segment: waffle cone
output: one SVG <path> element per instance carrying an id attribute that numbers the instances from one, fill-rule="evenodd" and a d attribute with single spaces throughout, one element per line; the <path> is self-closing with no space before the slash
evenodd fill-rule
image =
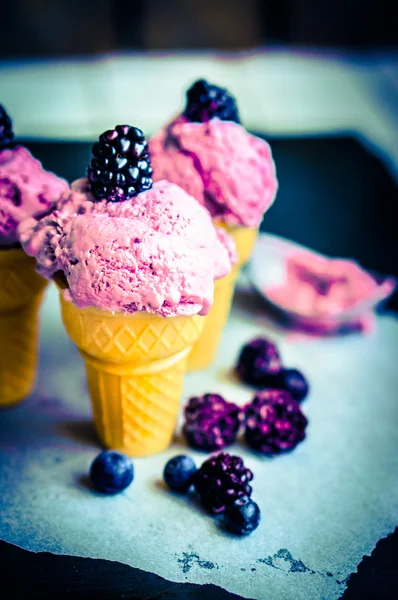
<path id="1" fill-rule="evenodd" d="M 161 451 L 170 444 L 178 415 L 188 354 L 202 331 L 205 319 L 199 316 L 162 318 L 145 312 L 128 315 L 104 311 L 94 308 L 80 309 L 70 302 L 65 301 L 61 293 L 61 307 L 63 323 L 70 337 L 77 345 L 85 361 L 89 391 L 92 403 L 95 427 L 102 443 L 109 448 L 118 449 L 134 457 L 151 455 Z"/>
<path id="2" fill-rule="evenodd" d="M 35 272 L 35 260 L 25 254 L 22 249 L 0 250 L 0 399 L 0 407 L 9 406 L 16 404 L 30 394 L 35 384 L 37 367 L 38 319 L 39 307 L 47 282 Z"/>
<path id="3" fill-rule="evenodd" d="M 228 319 L 230 311 L 235 288 L 236 281 L 239 275 L 241 269 L 249 259 L 258 234 L 258 229 L 236 226 L 230 226 L 223 222 L 215 222 L 215 224 L 223 227 L 231 236 L 234 240 L 236 245 L 238 256 L 237 262 L 233 267 L 229 275 L 215 282 L 214 299 L 213 305 L 208 316 L 202 333 L 199 339 L 195 344 L 188 360 L 188 371 L 205 369 L 212 363 L 217 352 L 223 330 Z"/>

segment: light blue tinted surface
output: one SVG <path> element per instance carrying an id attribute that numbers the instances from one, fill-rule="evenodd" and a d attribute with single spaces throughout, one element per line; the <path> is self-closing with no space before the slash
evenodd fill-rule
<path id="1" fill-rule="evenodd" d="M 301 599 L 338 598 L 344 589 L 344 581 L 365 554 L 370 554 L 379 539 L 394 530 L 398 505 L 397 370 L 398 322 L 390 317 L 379 317 L 377 331 L 368 337 L 355 336 L 314 341 L 290 340 L 267 326 L 256 298 L 243 290 L 239 293 L 215 365 L 208 372 L 188 375 L 184 397 L 208 391 L 218 391 L 228 399 L 243 403 L 250 399 L 251 391 L 235 381 L 229 371 L 242 344 L 255 335 L 266 334 L 277 340 L 286 365 L 302 369 L 311 382 L 311 394 L 302 407 L 309 419 L 308 437 L 293 453 L 272 460 L 257 458 L 239 443 L 231 449 L 242 456 L 255 473 L 254 497 L 262 509 L 262 524 L 249 538 L 237 539 L 226 535 L 190 501 L 167 493 L 159 482 L 166 459 L 177 453 L 189 452 L 198 463 L 206 457 L 185 448 L 180 441 L 162 455 L 135 461 L 136 475 L 133 485 L 119 497 L 100 497 L 87 490 L 84 477 L 99 448 L 90 423 L 90 406 L 85 383 L 84 367 L 79 355 L 61 327 L 55 288 L 50 288 L 43 309 L 39 380 L 36 393 L 17 409 L 0 412 L 0 538 L 30 550 L 103 558 L 123 562 L 158 574 L 173 581 L 212 582 L 240 595 L 262 599 Z"/>

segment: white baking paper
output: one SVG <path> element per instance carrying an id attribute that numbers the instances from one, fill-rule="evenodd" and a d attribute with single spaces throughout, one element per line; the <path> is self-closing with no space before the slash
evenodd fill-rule
<path id="1" fill-rule="evenodd" d="M 397 523 L 398 495 L 398 378 L 397 374 L 398 320 L 389 316 L 377 317 L 377 331 L 366 337 L 358 334 L 339 338 L 295 341 L 270 329 L 262 313 L 260 300 L 244 289 L 237 295 L 232 315 L 225 331 L 216 364 L 208 372 L 192 374 L 186 377 L 185 397 L 204 392 L 219 392 L 232 401 L 248 402 L 252 392 L 234 379 L 231 370 L 242 343 L 261 333 L 276 338 L 286 366 L 301 368 L 310 381 L 312 391 L 302 407 L 309 419 L 308 436 L 292 453 L 272 459 L 256 457 L 239 442 L 230 450 L 242 456 L 254 473 L 254 497 L 262 510 L 262 524 L 249 538 L 234 538 L 221 531 L 214 520 L 202 512 L 193 499 L 182 498 L 167 492 L 162 483 L 162 470 L 167 459 L 177 453 L 189 452 L 199 464 L 207 456 L 187 449 L 181 438 L 164 454 L 135 461 L 135 481 L 125 493 L 115 497 L 98 496 L 87 487 L 87 468 L 100 449 L 90 421 L 90 404 L 86 388 L 84 368 L 79 355 L 61 327 L 55 288 L 50 289 L 43 307 L 39 379 L 36 393 L 15 409 L 0 412 L 0 538 L 34 552 L 44 551 L 120 561 L 177 582 L 212 583 L 245 597 L 272 600 L 338 599 L 344 590 L 346 580 L 365 554 L 370 554 L 378 540 L 391 532 Z"/>

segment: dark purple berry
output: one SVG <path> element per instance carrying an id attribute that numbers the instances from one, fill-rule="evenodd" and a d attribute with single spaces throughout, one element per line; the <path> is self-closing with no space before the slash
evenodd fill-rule
<path id="1" fill-rule="evenodd" d="M 9 116 L 4 107 L 0 103 L 0 150 L 11 146 L 14 140 L 14 134 L 12 126 L 12 122 Z"/>
<path id="2" fill-rule="evenodd" d="M 165 481 L 169 488 L 177 492 L 186 493 L 193 483 L 193 477 L 197 470 L 194 462 L 191 457 L 180 455 L 182 456 L 176 456 L 169 460 L 165 466 L 163 476 Z"/>
<path id="3" fill-rule="evenodd" d="M 92 150 L 92 156 L 96 158 L 103 157 L 108 157 L 112 156 L 116 154 L 116 147 L 112 146 L 107 143 L 102 143 L 98 142 L 93 145 Z"/>
<path id="4" fill-rule="evenodd" d="M 241 458 L 223 452 L 219 454 L 211 457 L 205 461 L 195 475 L 193 481 L 196 491 L 200 496 L 201 502 L 206 509 L 212 513 L 222 513 L 227 507 L 232 505 L 238 498 L 251 496 L 252 489 L 249 483 L 253 478 L 252 472 L 246 468 Z"/>
<path id="5" fill-rule="evenodd" d="M 117 173 L 116 174 L 114 180 L 116 185 L 119 186 L 124 186 L 126 182 L 126 178 L 124 174 L 119 172 Z"/>
<path id="6" fill-rule="evenodd" d="M 306 426 L 308 422 L 301 410 L 299 405 L 287 391 L 278 389 L 266 389 L 255 395 L 253 401 L 246 407 L 245 422 L 245 438 L 248 444 L 255 450 L 263 454 L 269 455 L 278 454 L 292 449 L 304 439 Z"/>
<path id="7" fill-rule="evenodd" d="M 100 453 L 93 462 L 90 469 L 90 477 L 94 487 L 96 490 L 106 494 L 116 494 L 121 492 L 129 486 L 133 480 L 134 476 L 134 469 L 132 461 L 126 456 L 114 451 L 107 450 Z"/>
<path id="8" fill-rule="evenodd" d="M 92 193 L 97 200 L 105 199 L 112 202 L 120 202 L 132 198 L 138 194 L 151 188 L 153 183 L 152 178 L 152 170 L 144 134 L 140 129 L 126 125 L 118 125 L 115 129 L 106 131 L 99 136 L 99 141 L 92 146 L 92 158 L 87 173 Z"/>
<path id="9" fill-rule="evenodd" d="M 111 169 L 115 171 L 122 171 L 127 164 L 128 164 L 128 160 L 126 156 L 123 156 L 117 155 L 111 158 L 110 158 L 108 163 Z"/>
<path id="10" fill-rule="evenodd" d="M 120 137 L 124 136 L 128 137 L 129 135 L 130 130 L 132 129 L 131 126 L 127 125 L 119 125 L 115 128 L 118 133 Z"/>
<path id="11" fill-rule="evenodd" d="M 189 400 L 184 411 L 185 421 L 183 427 L 183 432 L 189 445 L 197 449 L 208 451 L 220 450 L 225 447 L 235 442 L 240 426 L 243 415 L 241 409 L 233 403 L 227 402 L 219 394 L 205 394 L 204 396 L 194 397 Z"/>
<path id="12" fill-rule="evenodd" d="M 145 157 L 146 158 L 148 157 L 147 150 L 147 142 L 138 143 L 138 141 L 133 147 L 131 151 L 132 154 L 136 159 Z"/>
<path id="13" fill-rule="evenodd" d="M 246 497 L 242 497 L 235 501 L 233 505 L 226 508 L 223 517 L 223 522 L 226 529 L 230 532 L 239 535 L 247 535 L 253 532 L 259 525 L 261 518 L 261 513 L 257 504 L 252 500 Z"/>
<path id="14" fill-rule="evenodd" d="M 134 183 L 137 181 L 140 176 L 140 170 L 138 166 L 133 166 L 135 167 L 130 167 L 126 172 L 126 177 L 129 182 Z"/>
<path id="15" fill-rule="evenodd" d="M 257 387 L 267 387 L 267 376 L 269 382 L 272 382 L 274 376 L 278 374 L 282 368 L 281 360 L 276 347 L 273 343 L 264 338 L 256 338 L 243 347 L 239 356 L 236 369 L 239 376 L 244 382 Z"/>
<path id="16" fill-rule="evenodd" d="M 309 389 L 309 385 L 303 374 L 299 371 L 295 369 L 283 369 L 280 374 L 281 382 L 281 387 L 289 392 L 292 396 L 297 402 L 301 402 L 308 395 Z"/>
<path id="17" fill-rule="evenodd" d="M 99 138 L 100 142 L 109 143 L 113 141 L 118 138 L 119 133 L 118 135 L 117 128 L 112 130 L 108 130 L 101 134 Z"/>
<path id="18" fill-rule="evenodd" d="M 240 118 L 235 98 L 225 89 L 212 84 L 202 79 L 197 81 L 191 86 L 187 92 L 187 102 L 184 114 L 191 122 L 207 122 L 213 118 L 217 118 L 226 121 L 233 121 L 240 124 Z"/>

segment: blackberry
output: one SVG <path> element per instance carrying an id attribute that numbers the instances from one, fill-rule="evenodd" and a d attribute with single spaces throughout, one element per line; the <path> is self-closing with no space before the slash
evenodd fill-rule
<path id="1" fill-rule="evenodd" d="M 304 439 L 306 426 L 308 422 L 301 410 L 299 405 L 292 397 L 290 393 L 284 390 L 268 389 L 257 393 L 252 402 L 246 407 L 245 422 L 245 437 L 248 444 L 255 450 L 263 454 L 269 455 L 278 454 L 292 449 Z"/>
<path id="2" fill-rule="evenodd" d="M 105 199 L 112 202 L 121 202 L 133 197 L 142 192 L 148 190 L 152 187 L 152 169 L 148 152 L 147 142 L 143 132 L 139 128 L 126 125 L 118 125 L 115 129 L 106 131 L 100 135 L 99 140 L 92 146 L 92 157 L 87 173 L 92 193 L 97 200 Z"/>
<path id="3" fill-rule="evenodd" d="M 187 92 L 187 103 L 185 109 L 184 114 L 191 122 L 207 122 L 213 118 L 217 118 L 226 121 L 241 122 L 235 98 L 225 89 L 212 84 L 201 78 L 193 84 Z"/>
<path id="4" fill-rule="evenodd" d="M 253 473 L 244 466 L 243 459 L 223 452 L 206 460 L 194 476 L 193 481 L 196 491 L 200 496 L 201 502 L 206 509 L 213 513 L 223 513 L 227 507 L 233 505 L 238 498 L 251 497 L 252 489 L 249 483 L 253 478 Z"/>
<path id="5" fill-rule="evenodd" d="M 12 126 L 12 122 L 9 116 L 4 107 L 0 103 L 0 150 L 9 147 L 13 142 L 14 138 L 14 134 Z"/>
<path id="6" fill-rule="evenodd" d="M 234 403 L 227 402 L 219 394 L 206 394 L 200 397 L 194 397 L 189 400 L 184 410 L 185 420 L 183 431 L 189 445 L 197 449 L 208 451 L 219 450 L 235 442 L 240 427 L 242 412 Z"/>
<path id="7" fill-rule="evenodd" d="M 271 342 L 264 338 L 256 338 L 243 347 L 239 356 L 236 368 L 239 377 L 245 382 L 256 387 L 274 387 L 277 381 L 277 376 L 282 368 L 281 360 L 276 346 Z"/>

